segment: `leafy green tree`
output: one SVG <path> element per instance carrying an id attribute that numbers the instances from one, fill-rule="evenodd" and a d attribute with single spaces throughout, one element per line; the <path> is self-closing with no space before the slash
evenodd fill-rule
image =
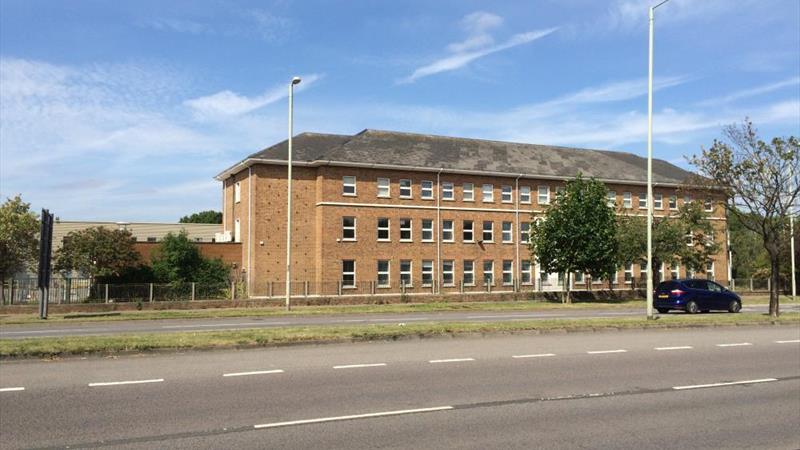
<path id="1" fill-rule="evenodd" d="M 155 279 L 159 282 L 174 283 L 190 282 L 209 283 L 223 283 L 227 281 L 229 273 L 229 267 L 222 260 L 205 258 L 200 252 L 198 246 L 188 239 L 188 235 L 184 230 L 177 234 L 169 233 L 154 252 L 152 258 L 152 268 Z"/>
<path id="2" fill-rule="evenodd" d="M 221 224 L 223 217 L 222 212 L 210 210 L 207 210 L 195 213 L 188 216 L 184 216 L 180 218 L 179 223 L 191 223 L 214 224 Z"/>
<path id="3" fill-rule="evenodd" d="M 107 280 L 119 277 L 124 273 L 138 266 L 140 262 L 139 254 L 134 247 L 135 240 L 130 231 L 100 227 L 93 227 L 71 232 L 65 236 L 61 247 L 55 253 L 54 269 L 60 272 L 67 272 L 76 271 L 98 280 Z"/>
<path id="4" fill-rule="evenodd" d="M 587 273 L 596 278 L 609 278 L 614 271 L 618 249 L 616 237 L 617 225 L 614 210 L 607 205 L 607 190 L 604 184 L 594 179 L 585 180 L 579 173 L 575 179 L 567 182 L 564 192 L 556 197 L 554 204 L 544 213 L 544 220 L 537 221 L 535 217 L 531 229 L 530 250 L 543 270 L 550 273 L 566 273 L 564 302 L 570 302 L 570 275 L 576 272 Z"/>
<path id="5" fill-rule="evenodd" d="M 783 253 L 793 237 L 788 233 L 788 216 L 800 193 L 800 140 L 793 136 L 786 138 L 773 138 L 769 143 L 761 140 L 751 121 L 746 120 L 740 125 L 731 125 L 723 129 L 724 140 L 715 140 L 710 148 L 703 148 L 701 154 L 691 157 L 689 162 L 699 170 L 699 176 L 689 182 L 693 187 L 703 189 L 709 192 L 722 192 L 730 201 L 724 203 L 728 216 L 737 218 L 743 227 L 759 235 L 770 260 L 770 317 L 777 318 L 780 313 L 778 292 Z"/>
<path id="6" fill-rule="evenodd" d="M 19 194 L 13 198 L 8 198 L 0 207 L 0 284 L 16 273 L 33 267 L 38 258 L 38 237 L 40 226 L 38 217 L 30 211 L 30 204 L 23 202 Z M 0 296 L 4 295 L 4 291 L 0 288 Z"/>

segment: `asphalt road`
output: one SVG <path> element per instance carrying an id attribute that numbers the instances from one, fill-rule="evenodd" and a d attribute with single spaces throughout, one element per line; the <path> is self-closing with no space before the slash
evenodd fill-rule
<path id="1" fill-rule="evenodd" d="M 8 361 L 0 363 L 0 448 L 79 447 L 152 448 L 593 448 L 764 448 L 797 449 L 800 439 L 800 328 L 787 326 L 683 330 L 656 330 L 550 335 L 519 335 L 312 346 L 44 361 Z"/>
<path id="2" fill-rule="evenodd" d="M 127 334 L 134 333 L 154 333 L 184 331 L 211 331 L 296 326 L 324 326 L 339 325 L 424 322 L 489 322 L 546 319 L 586 319 L 644 315 L 643 309 L 606 308 L 599 309 L 570 310 L 508 311 L 500 312 L 478 311 L 461 311 L 387 314 L 348 314 L 297 316 L 218 318 L 214 319 L 142 320 L 46 324 L 5 325 L 0 328 L 0 339 L 16 339 L 38 337 Z M 743 306 L 743 312 L 768 312 L 768 305 L 763 304 Z M 784 305 L 781 311 L 800 311 L 800 305 Z"/>

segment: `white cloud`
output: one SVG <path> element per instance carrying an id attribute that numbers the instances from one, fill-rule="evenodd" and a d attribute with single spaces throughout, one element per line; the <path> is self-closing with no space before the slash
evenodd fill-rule
<path id="1" fill-rule="evenodd" d="M 709 106 L 730 103 L 745 98 L 753 97 L 772 92 L 791 86 L 800 86 L 800 77 L 793 77 L 788 79 L 752 88 L 739 91 L 720 97 L 705 100 L 697 103 L 698 106 Z"/>
<path id="2" fill-rule="evenodd" d="M 720 16 L 733 13 L 740 14 L 751 6 L 764 0 L 739 0 L 735 1 L 725 0 L 672 0 L 656 9 L 656 21 L 666 23 L 692 21 L 705 21 L 712 20 Z M 622 30 L 637 30 L 646 28 L 648 24 L 649 7 L 660 4 L 662 0 L 617 0 L 609 7 L 606 15 L 600 18 L 599 25 L 604 28 Z"/>
<path id="3" fill-rule="evenodd" d="M 418 68 L 410 75 L 398 81 L 400 83 L 412 83 L 421 78 L 436 74 L 461 68 L 478 59 L 491 54 L 532 42 L 556 31 L 558 27 L 520 33 L 516 34 L 501 44 L 495 44 L 495 40 L 489 31 L 502 25 L 503 19 L 499 16 L 486 12 L 478 11 L 465 16 L 461 22 L 461 26 L 467 33 L 467 37 L 464 41 L 448 44 L 447 49 L 451 55 L 439 59 L 431 63 Z"/>

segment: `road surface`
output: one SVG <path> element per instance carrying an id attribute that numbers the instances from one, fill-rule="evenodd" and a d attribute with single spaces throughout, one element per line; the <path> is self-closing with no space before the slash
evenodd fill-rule
<path id="1" fill-rule="evenodd" d="M 186 353 L 38 361 L 7 361 L 0 363 L 0 448 L 82 447 L 145 448 L 347 448 L 634 448 L 638 449 L 709 448 L 800 448 L 800 330 L 794 325 L 686 330 L 658 330 L 452 338 Z"/>

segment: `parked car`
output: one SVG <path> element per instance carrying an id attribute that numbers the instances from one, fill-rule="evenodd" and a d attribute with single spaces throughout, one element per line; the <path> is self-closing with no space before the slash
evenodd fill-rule
<path id="1" fill-rule="evenodd" d="M 681 279 L 661 282 L 656 289 L 654 301 L 654 307 L 663 314 L 671 310 L 682 310 L 691 314 L 713 310 L 726 310 L 731 313 L 738 313 L 741 309 L 741 298 L 735 293 L 713 281 L 704 279 Z"/>

